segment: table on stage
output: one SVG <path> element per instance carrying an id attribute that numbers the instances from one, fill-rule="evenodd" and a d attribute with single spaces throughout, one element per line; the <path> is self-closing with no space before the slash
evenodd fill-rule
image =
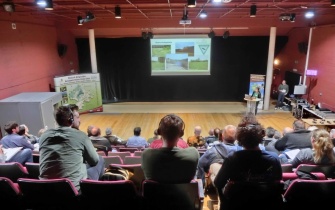
<path id="1" fill-rule="evenodd" d="M 250 98 L 244 98 L 245 101 L 247 101 L 247 106 L 246 113 L 247 113 L 251 112 L 255 114 L 256 104 L 256 102 L 258 102 L 262 100 L 258 98 L 254 98 L 252 97 Z"/>
<path id="2" fill-rule="evenodd" d="M 309 125 L 304 127 L 308 128 L 306 127 L 311 126 L 315 126 L 319 128 L 324 128 L 322 129 L 330 130 L 330 129 L 335 127 L 335 119 L 315 119 L 305 118 L 300 119 L 306 124 L 304 125 Z"/>

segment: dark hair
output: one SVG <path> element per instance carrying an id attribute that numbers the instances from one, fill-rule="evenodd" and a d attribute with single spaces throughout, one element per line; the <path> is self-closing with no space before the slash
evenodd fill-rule
<path id="1" fill-rule="evenodd" d="M 158 127 L 159 133 L 166 141 L 174 141 L 180 139 L 178 138 L 184 135 L 184 131 L 185 125 L 182 119 L 178 116 L 174 114 L 169 114 L 162 118 L 159 124 L 159 129 Z"/>
<path id="2" fill-rule="evenodd" d="M 237 132 L 236 134 L 237 140 L 239 144 L 240 145 L 247 149 L 256 147 L 257 146 L 261 143 L 264 136 L 264 131 L 263 127 L 259 124 L 258 123 L 256 124 L 247 124 L 244 126 L 240 126 L 240 124 L 237 128 Z"/>
<path id="3" fill-rule="evenodd" d="M 221 129 L 219 128 L 215 128 L 214 131 L 214 136 L 217 138 L 219 138 L 220 133 Z"/>
<path id="4" fill-rule="evenodd" d="M 265 135 L 270 138 L 273 138 L 275 134 L 275 130 L 276 131 L 273 127 L 267 127 L 265 131 Z"/>
<path id="5" fill-rule="evenodd" d="M 94 126 L 93 125 L 89 125 L 87 128 L 87 133 L 88 137 L 92 136 L 92 132 L 91 132 Z"/>
<path id="6" fill-rule="evenodd" d="M 12 129 L 14 129 L 18 127 L 18 124 L 14 121 L 10 121 L 8 122 L 4 125 L 4 129 L 8 134 L 12 134 L 13 133 Z"/>
<path id="7" fill-rule="evenodd" d="M 247 149 L 256 147 L 257 146 L 261 143 L 265 134 L 263 126 L 259 124 L 254 114 L 250 112 L 243 116 L 240 122 L 237 127 L 236 136 L 237 140 L 239 144 L 240 145 Z"/>
<path id="8" fill-rule="evenodd" d="M 71 126 L 72 124 L 71 119 L 73 119 L 73 114 L 71 108 L 68 106 L 60 106 L 57 110 L 55 115 L 55 119 L 59 126 Z"/>
<path id="9" fill-rule="evenodd" d="M 79 109 L 79 107 L 75 104 L 70 104 L 67 106 L 71 109 L 72 113 L 74 111 L 78 111 Z"/>
<path id="10" fill-rule="evenodd" d="M 134 135 L 136 136 L 140 136 L 141 132 L 141 128 L 139 127 L 135 127 L 134 130 Z"/>
<path id="11" fill-rule="evenodd" d="M 26 130 L 25 131 L 25 126 L 23 125 L 19 125 L 19 132 L 17 134 L 21 136 L 25 134 Z"/>

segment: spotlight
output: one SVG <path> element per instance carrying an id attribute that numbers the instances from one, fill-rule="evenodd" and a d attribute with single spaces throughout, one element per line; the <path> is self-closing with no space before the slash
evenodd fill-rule
<path id="1" fill-rule="evenodd" d="M 92 12 L 88 11 L 86 14 L 86 22 L 90 21 L 95 19 L 95 17 Z"/>
<path id="2" fill-rule="evenodd" d="M 142 32 L 142 34 L 141 34 L 143 39 L 147 39 L 148 38 L 148 34 L 146 32 Z"/>
<path id="3" fill-rule="evenodd" d="M 290 22 L 295 22 L 296 14 L 295 13 L 291 13 L 290 18 Z"/>
<path id="4" fill-rule="evenodd" d="M 187 0 L 187 7 L 196 7 L 196 0 Z"/>
<path id="5" fill-rule="evenodd" d="M 314 12 L 312 11 L 307 11 L 305 14 L 305 15 L 306 18 L 310 18 L 314 17 Z"/>
<path id="6" fill-rule="evenodd" d="M 148 38 L 151 39 L 154 37 L 153 33 L 152 32 L 148 32 L 147 35 Z"/>
<path id="7" fill-rule="evenodd" d="M 335 6 L 335 0 L 331 0 L 331 6 Z"/>
<path id="8" fill-rule="evenodd" d="M 199 18 L 206 18 L 207 16 L 207 12 L 203 10 L 201 11 L 199 16 L 201 17 Z"/>
<path id="9" fill-rule="evenodd" d="M 121 17 L 121 9 L 118 5 L 116 6 L 115 7 L 115 11 L 114 9 L 115 14 L 115 18 L 120 19 Z"/>
<path id="10" fill-rule="evenodd" d="M 3 3 L 2 4 L 2 5 L 5 11 L 8 12 L 14 12 L 15 10 L 15 6 L 13 2 L 8 1 Z"/>
<path id="11" fill-rule="evenodd" d="M 212 29 L 208 34 L 209 39 L 210 38 L 214 38 L 215 37 L 215 33 Z"/>
<path id="12" fill-rule="evenodd" d="M 83 25 L 84 20 L 83 20 L 81 16 L 78 16 L 77 19 L 77 24 L 79 25 Z"/>
<path id="13" fill-rule="evenodd" d="M 256 5 L 251 5 L 250 10 L 250 17 L 256 17 L 257 7 Z"/>
<path id="14" fill-rule="evenodd" d="M 223 37 L 225 39 L 226 39 L 230 36 L 230 32 L 228 30 L 224 32 Z"/>
<path id="15" fill-rule="evenodd" d="M 51 0 L 46 0 L 45 3 L 46 1 L 45 10 L 53 10 L 53 1 Z"/>

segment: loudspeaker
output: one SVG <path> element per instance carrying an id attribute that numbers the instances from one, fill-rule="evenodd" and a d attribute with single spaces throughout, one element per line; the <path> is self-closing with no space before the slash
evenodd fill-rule
<path id="1" fill-rule="evenodd" d="M 303 54 L 307 54 L 308 44 L 307 42 L 299 42 L 298 44 L 298 48 L 299 52 Z"/>
<path id="2" fill-rule="evenodd" d="M 64 44 L 58 44 L 57 49 L 59 57 L 62 57 L 66 54 L 67 50 L 67 46 Z"/>
<path id="3" fill-rule="evenodd" d="M 161 135 L 162 134 L 161 129 L 160 131 L 163 122 L 165 118 L 170 117 L 174 119 L 177 119 L 182 122 L 182 129 L 179 135 L 179 137 L 182 137 L 184 134 L 185 124 L 183 120 L 178 116 L 173 114 L 171 114 L 164 116 L 160 121 L 159 126 L 157 130 L 158 135 Z"/>

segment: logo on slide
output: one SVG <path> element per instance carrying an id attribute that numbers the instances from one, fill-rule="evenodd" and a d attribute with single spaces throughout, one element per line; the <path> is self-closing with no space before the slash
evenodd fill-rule
<path id="1" fill-rule="evenodd" d="M 202 54 L 205 54 L 209 47 L 209 45 L 199 45 L 200 51 L 201 49 Z"/>

